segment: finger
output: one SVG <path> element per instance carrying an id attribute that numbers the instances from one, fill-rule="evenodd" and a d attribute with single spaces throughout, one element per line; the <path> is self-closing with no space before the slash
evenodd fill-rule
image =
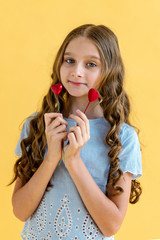
<path id="1" fill-rule="evenodd" d="M 62 118 L 64 117 L 58 116 L 57 118 L 53 120 L 49 127 L 52 129 L 57 127 L 62 124 L 66 125 L 67 126 L 68 125 L 67 121 Z"/>
<path id="2" fill-rule="evenodd" d="M 90 130 L 89 121 L 87 117 L 83 112 L 78 109 L 76 111 L 79 117 L 85 122 L 86 126 L 87 134 L 90 135 Z"/>
<path id="3" fill-rule="evenodd" d="M 82 136 L 84 136 L 89 133 L 86 132 L 88 132 L 86 124 L 83 119 L 78 116 L 71 114 L 70 117 L 76 121 L 78 126 L 80 126 L 82 132 Z"/>
<path id="4" fill-rule="evenodd" d="M 54 134 L 56 132 L 54 130 L 59 126 L 61 125 L 65 125 L 66 128 L 68 124 L 67 121 L 66 121 L 61 117 L 57 117 L 56 119 L 52 121 L 52 122 L 46 129 L 47 132 L 54 131 Z"/>
<path id="5" fill-rule="evenodd" d="M 66 135 L 63 137 L 63 141 L 66 141 L 68 137 L 68 133 L 66 131 Z"/>
<path id="6" fill-rule="evenodd" d="M 72 147 L 77 148 L 77 144 L 75 136 L 73 132 L 70 132 L 68 135 L 69 143 Z"/>
<path id="7" fill-rule="evenodd" d="M 48 127 L 52 121 L 54 117 L 55 118 L 59 116 L 63 117 L 62 116 L 62 114 L 60 113 L 45 113 L 44 115 L 45 127 Z"/>
<path id="8" fill-rule="evenodd" d="M 56 134 L 62 132 L 67 132 L 67 129 L 65 124 L 61 124 L 63 125 L 60 125 L 54 129 L 54 133 Z"/>
<path id="9" fill-rule="evenodd" d="M 81 129 L 79 126 L 74 127 L 76 126 L 74 126 L 70 128 L 69 132 L 73 132 L 75 136 L 76 141 L 80 148 L 81 147 L 83 146 L 83 139 Z"/>
<path id="10" fill-rule="evenodd" d="M 67 139 L 68 132 L 67 134 L 67 132 L 64 132 L 57 134 L 57 139 L 62 140 Z"/>

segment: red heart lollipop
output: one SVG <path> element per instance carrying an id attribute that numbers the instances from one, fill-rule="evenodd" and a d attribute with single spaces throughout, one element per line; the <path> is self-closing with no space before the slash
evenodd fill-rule
<path id="1" fill-rule="evenodd" d="M 60 112 L 60 106 L 58 96 L 60 93 L 62 89 L 62 84 L 60 83 L 55 85 L 53 84 L 51 87 L 51 89 L 54 94 L 55 92 L 55 94 L 57 98 L 58 112 Z"/>
<path id="2" fill-rule="evenodd" d="M 89 102 L 85 110 L 84 109 L 84 113 L 85 113 L 90 103 L 91 102 L 92 102 L 98 99 L 99 95 L 98 91 L 97 93 L 93 88 L 91 88 L 88 93 L 88 98 Z"/>
<path id="3" fill-rule="evenodd" d="M 60 82 L 59 84 L 53 85 L 51 86 L 51 90 L 57 95 L 59 95 L 62 89 L 62 85 Z"/>
<path id="4" fill-rule="evenodd" d="M 88 96 L 89 102 L 92 102 L 98 99 L 99 95 L 98 91 L 97 93 L 93 88 L 91 88 L 88 93 Z"/>

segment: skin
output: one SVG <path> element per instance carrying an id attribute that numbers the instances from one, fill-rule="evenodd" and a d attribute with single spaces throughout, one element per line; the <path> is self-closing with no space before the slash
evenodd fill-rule
<path id="1" fill-rule="evenodd" d="M 98 50 L 92 41 L 83 37 L 79 37 L 70 42 L 65 51 L 65 56 L 60 71 L 61 80 L 64 87 L 66 88 L 70 95 L 70 111 L 64 110 L 64 115 L 56 113 L 47 113 L 44 115 L 46 134 L 48 149 L 47 155 L 38 169 L 29 181 L 22 188 L 20 178 L 17 179 L 12 198 L 13 210 L 16 216 L 22 221 L 26 221 L 36 209 L 42 198 L 48 183 L 56 167 L 62 156 L 62 152 L 65 151 L 65 165 L 73 180 L 84 203 L 90 214 L 104 235 L 109 237 L 115 234 L 119 229 L 124 219 L 127 210 L 130 194 L 132 174 L 128 172 L 124 173 L 123 177 L 119 180 L 118 185 L 122 187 L 124 191 L 121 195 L 108 198 L 99 188 L 85 166 L 80 156 L 80 152 L 83 147 L 90 138 L 90 134 L 89 119 L 94 118 L 98 118 L 103 116 L 103 112 L 99 104 L 92 103 L 85 115 L 83 112 L 88 101 L 88 92 L 91 87 L 97 89 L 101 79 L 101 72 L 102 68 L 101 61 L 87 56 L 93 55 L 100 59 L 100 55 Z M 63 117 L 65 116 L 73 119 L 77 122 L 77 126 L 71 127 L 68 135 L 66 129 L 67 123 Z M 68 137 L 70 143 L 62 149 L 62 141 Z M 55 145 L 57 149 L 53 149 Z"/>

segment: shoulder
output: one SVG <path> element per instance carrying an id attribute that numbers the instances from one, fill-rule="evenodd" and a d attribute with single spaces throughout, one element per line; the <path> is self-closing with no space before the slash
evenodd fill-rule
<path id="1" fill-rule="evenodd" d="M 34 112 L 34 113 L 28 116 L 27 119 L 29 121 L 35 117 L 40 113 L 38 112 Z"/>
<path id="2" fill-rule="evenodd" d="M 23 128 L 21 128 L 28 132 L 30 123 L 31 120 L 35 118 L 33 117 L 36 117 L 39 112 L 34 112 L 34 113 L 28 116 L 24 119 Z"/>
<path id="3" fill-rule="evenodd" d="M 136 131 L 133 127 L 128 124 L 124 123 L 121 128 L 119 137 L 122 145 L 122 149 L 118 157 L 120 160 L 120 167 L 123 172 L 123 173 L 128 172 L 132 173 L 132 179 L 135 179 L 142 176 L 142 169 L 141 152 L 141 148 L 138 136 Z"/>
<path id="4" fill-rule="evenodd" d="M 35 119 L 33 118 L 37 116 L 39 112 L 34 112 L 33 114 L 29 115 L 26 119 L 26 123 L 28 123 L 33 119 Z"/>
<path id="5" fill-rule="evenodd" d="M 123 123 L 120 129 L 119 138 L 123 147 L 123 148 L 130 149 L 130 151 L 131 151 L 136 148 L 136 149 L 140 149 L 140 143 L 138 135 L 134 127 L 133 127 L 126 123 Z"/>
<path id="6" fill-rule="evenodd" d="M 119 136 L 121 141 L 125 141 L 126 139 L 131 138 L 138 139 L 138 136 L 136 130 L 134 129 L 135 128 L 126 123 L 123 123 L 121 127 L 119 132 Z"/>

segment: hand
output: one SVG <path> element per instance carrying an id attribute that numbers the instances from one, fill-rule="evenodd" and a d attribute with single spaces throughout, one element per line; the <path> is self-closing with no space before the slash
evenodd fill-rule
<path id="1" fill-rule="evenodd" d="M 44 114 L 45 126 L 45 131 L 47 142 L 48 147 L 47 158 L 50 161 L 55 161 L 56 158 L 57 163 L 58 163 L 62 156 L 62 141 L 67 139 L 67 130 L 66 128 L 68 123 L 63 118 L 62 114 L 60 113 L 46 113 Z"/>
<path id="2" fill-rule="evenodd" d="M 72 114 L 69 116 L 77 122 L 77 126 L 74 126 L 70 127 L 68 136 L 69 142 L 63 149 L 64 153 L 64 156 L 63 161 L 65 161 L 65 164 L 67 167 L 67 164 L 71 164 L 72 161 L 75 161 L 76 158 L 79 159 L 81 147 L 82 148 L 90 138 L 89 122 L 88 119 L 84 113 L 79 110 L 75 111 L 77 112 L 78 116 Z M 64 159 L 65 157 L 65 160 Z"/>

